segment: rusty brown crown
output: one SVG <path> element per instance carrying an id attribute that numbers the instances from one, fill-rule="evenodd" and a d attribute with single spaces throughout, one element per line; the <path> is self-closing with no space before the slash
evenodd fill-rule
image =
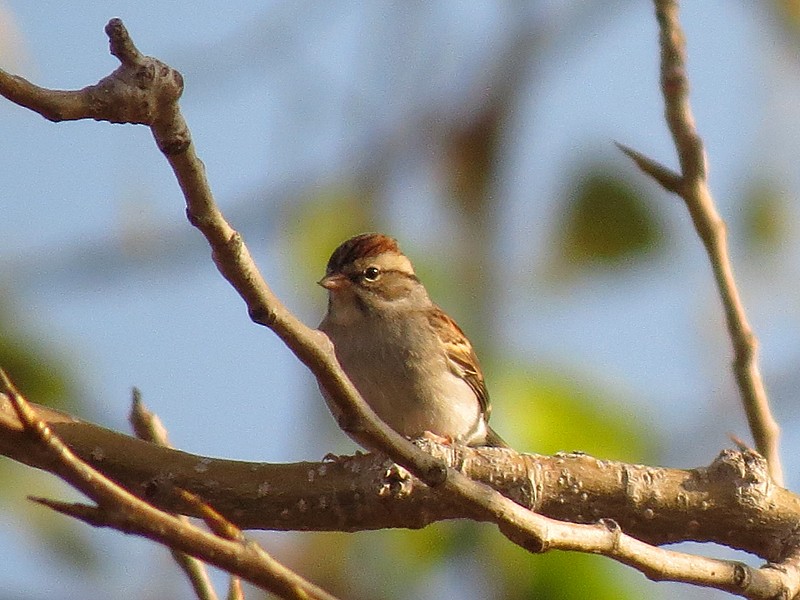
<path id="1" fill-rule="evenodd" d="M 359 259 L 375 256 L 388 252 L 401 254 L 397 241 L 393 238 L 379 233 L 364 233 L 346 240 L 332 254 L 327 264 L 326 275 L 339 272 L 347 265 Z"/>

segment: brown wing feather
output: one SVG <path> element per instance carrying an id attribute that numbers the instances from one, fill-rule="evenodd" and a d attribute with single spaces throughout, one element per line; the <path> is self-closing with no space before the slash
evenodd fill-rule
<path id="1" fill-rule="evenodd" d="M 476 395 L 485 418 L 488 419 L 491 411 L 491 405 L 483 374 L 476 354 L 470 342 L 458 325 L 438 307 L 429 313 L 430 324 L 437 333 L 445 346 L 447 359 L 452 372 L 465 381 Z"/>

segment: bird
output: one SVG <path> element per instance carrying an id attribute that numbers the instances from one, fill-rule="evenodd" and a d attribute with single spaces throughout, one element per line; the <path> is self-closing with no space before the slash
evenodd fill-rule
<path id="1" fill-rule="evenodd" d="M 488 424 L 491 405 L 481 366 L 471 343 L 456 322 L 431 300 L 426 289 L 417 276 L 410 260 L 403 254 L 395 238 L 379 233 L 363 233 L 341 243 L 330 256 L 324 276 L 318 283 L 328 291 L 327 310 L 318 328 L 331 339 L 337 360 L 364 400 L 383 421 L 398 433 L 410 439 L 425 437 L 472 446 L 509 447 Z M 338 412 L 323 388 L 322 393 L 333 413 Z M 348 433 L 360 445 L 369 446 L 354 432 Z"/>

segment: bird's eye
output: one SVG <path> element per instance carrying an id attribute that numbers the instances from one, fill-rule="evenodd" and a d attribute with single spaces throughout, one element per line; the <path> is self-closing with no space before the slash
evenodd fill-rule
<path id="1" fill-rule="evenodd" d="M 366 268 L 363 272 L 363 277 L 368 281 L 376 281 L 379 277 L 381 273 L 380 268 L 373 266 L 371 266 Z"/>

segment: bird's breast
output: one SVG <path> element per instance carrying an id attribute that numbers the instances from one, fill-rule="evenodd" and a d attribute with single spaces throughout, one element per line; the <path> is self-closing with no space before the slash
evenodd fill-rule
<path id="1" fill-rule="evenodd" d="M 409 319 L 371 323 L 366 318 L 360 323 L 344 326 L 323 322 L 320 328 L 327 333 L 333 342 L 338 360 L 349 377 L 365 400 L 381 418 L 402 435 L 416 437 L 427 431 L 457 440 L 474 428 L 477 420 L 482 418 L 478 401 L 474 393 L 465 381 L 455 375 L 449 368 L 443 348 L 426 322 Z"/>

